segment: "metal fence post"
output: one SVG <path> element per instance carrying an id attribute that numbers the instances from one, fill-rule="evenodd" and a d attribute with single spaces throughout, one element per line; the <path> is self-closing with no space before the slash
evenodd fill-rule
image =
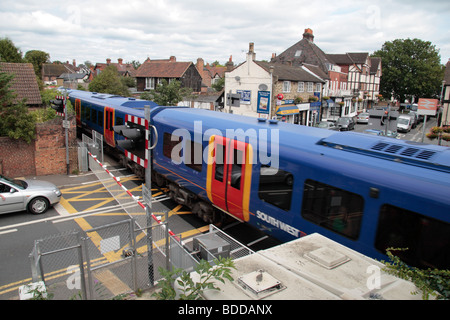
<path id="1" fill-rule="evenodd" d="M 138 278 L 137 271 L 136 253 L 137 255 L 136 241 L 134 229 L 135 221 L 132 217 L 132 219 L 130 219 L 130 239 L 131 245 L 133 252 L 131 257 L 132 261 L 131 260 L 132 275 L 133 287 L 133 291 L 136 292 L 138 287 L 137 282 L 137 276 Z"/>
<path id="2" fill-rule="evenodd" d="M 87 284 L 87 289 L 89 293 L 89 299 L 93 299 L 94 298 L 93 285 L 92 277 L 91 266 L 89 251 L 88 245 L 86 243 L 87 239 L 88 241 L 89 239 L 86 234 L 84 235 L 86 236 L 78 238 L 81 240 L 81 247 L 83 248 L 86 265 L 87 280 L 88 286 Z"/>
<path id="3" fill-rule="evenodd" d="M 166 262 L 166 268 L 168 271 L 172 269 L 170 265 L 170 245 L 169 241 L 170 241 L 169 235 L 169 231 L 168 224 L 169 215 L 168 210 L 165 214 L 165 226 L 164 224 L 165 230 L 165 244 Z"/>
<path id="4" fill-rule="evenodd" d="M 77 232 L 78 247 L 77 247 L 79 266 L 80 272 L 82 296 L 83 300 L 87 300 L 86 280 L 84 269 L 83 252 L 82 241 L 81 237 L 80 232 Z"/>

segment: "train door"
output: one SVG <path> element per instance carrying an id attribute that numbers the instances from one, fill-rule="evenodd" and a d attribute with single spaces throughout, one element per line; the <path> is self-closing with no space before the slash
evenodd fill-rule
<path id="1" fill-rule="evenodd" d="M 76 119 L 76 123 L 78 127 L 81 127 L 81 100 L 79 99 L 75 99 L 75 107 Z"/>
<path id="2" fill-rule="evenodd" d="M 252 157 L 252 150 L 249 144 L 219 136 L 212 136 L 209 147 L 210 157 L 208 164 L 207 191 L 209 199 L 218 207 L 243 221 L 249 221 L 249 204 L 252 167 L 251 161 Z"/>
<path id="3" fill-rule="evenodd" d="M 109 107 L 105 107 L 104 118 L 104 137 L 107 144 L 113 147 L 115 147 L 115 143 L 114 132 L 113 128 L 114 124 L 115 111 L 114 109 Z"/>

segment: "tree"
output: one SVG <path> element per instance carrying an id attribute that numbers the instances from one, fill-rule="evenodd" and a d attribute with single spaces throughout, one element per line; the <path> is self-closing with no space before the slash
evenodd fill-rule
<path id="1" fill-rule="evenodd" d="M 422 294 L 422 299 L 427 300 L 431 297 L 435 297 L 437 299 L 443 299 L 447 300 L 450 299 L 450 270 L 427 269 L 427 270 L 417 268 L 409 266 L 402 261 L 401 261 L 399 257 L 394 255 L 391 251 L 404 251 L 409 249 L 403 248 L 387 248 L 387 255 L 390 261 L 382 261 L 385 265 L 384 271 L 395 276 L 413 282 L 419 290 L 411 294 Z"/>
<path id="2" fill-rule="evenodd" d="M 3 38 L 1 39 L 0 40 L 0 62 L 20 63 L 23 62 L 22 55 L 22 53 L 19 48 L 16 47 L 12 41 L 8 38 Z"/>
<path id="3" fill-rule="evenodd" d="M 29 143 L 35 138 L 35 124 L 34 117 L 29 113 L 26 104 L 26 98 L 17 103 L 13 103 L 16 95 L 11 88 L 11 83 L 15 75 L 0 72 L 0 136 L 7 136 L 13 139 L 21 139 Z"/>
<path id="4" fill-rule="evenodd" d="M 113 94 L 117 95 L 126 96 L 130 96 L 128 89 L 123 83 L 120 78 L 116 67 L 112 65 L 109 65 L 98 75 L 93 79 L 89 85 L 89 91 L 94 92 Z"/>
<path id="5" fill-rule="evenodd" d="M 215 91 L 220 92 L 224 87 L 225 82 L 225 78 L 220 78 L 219 80 L 212 84 L 212 87 Z"/>
<path id="6" fill-rule="evenodd" d="M 164 79 L 157 85 L 156 89 L 152 90 L 141 95 L 141 99 L 151 100 L 160 105 L 166 106 L 171 105 L 176 105 L 186 97 L 190 96 L 193 90 L 189 88 L 181 88 L 181 82 L 176 80 L 168 82 Z"/>
<path id="7" fill-rule="evenodd" d="M 381 49 L 372 54 L 373 57 L 380 57 L 382 61 L 383 74 L 381 78 L 380 92 L 385 97 L 393 97 L 403 103 L 406 98 L 410 98 L 414 97 L 416 102 L 421 97 L 435 98 L 439 96 L 440 88 L 442 82 L 444 71 L 443 67 L 440 62 L 440 58 L 439 51 L 431 42 L 418 39 L 398 39 L 391 42 L 388 41 L 384 43 Z"/>
<path id="8" fill-rule="evenodd" d="M 177 299 L 182 300 L 200 300 L 205 289 L 220 290 L 212 280 L 217 280 L 225 284 L 225 280 L 233 281 L 231 274 L 232 269 L 235 269 L 234 262 L 229 258 L 219 258 L 214 260 L 214 265 L 211 265 L 208 261 L 202 260 L 199 263 L 194 269 L 198 276 L 198 282 L 196 282 L 191 278 L 191 274 L 185 271 L 180 268 L 176 268 L 172 271 L 166 270 L 161 267 L 158 268 L 159 271 L 164 278 L 157 283 L 161 290 L 152 295 L 159 300 L 173 300 Z M 176 280 L 180 290 L 179 296 L 177 295 L 174 286 Z"/>
<path id="9" fill-rule="evenodd" d="M 27 52 L 26 53 L 24 58 L 25 62 L 27 62 L 33 64 L 34 69 L 35 73 L 38 78 L 38 79 L 42 79 L 42 65 L 50 60 L 50 56 L 48 53 L 38 50 L 31 50 Z"/>

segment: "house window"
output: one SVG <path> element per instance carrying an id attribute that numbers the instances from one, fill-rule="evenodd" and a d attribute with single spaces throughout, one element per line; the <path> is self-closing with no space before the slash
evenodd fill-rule
<path id="1" fill-rule="evenodd" d="M 314 91 L 314 86 L 313 82 L 308 82 L 307 85 L 307 92 L 314 92 L 313 89 Z"/>
<path id="2" fill-rule="evenodd" d="M 289 81 L 284 81 L 283 84 L 283 92 L 287 92 L 286 93 L 291 91 L 291 82 Z"/>
<path id="3" fill-rule="evenodd" d="M 145 78 L 145 89 L 155 89 L 155 78 Z"/>
<path id="4" fill-rule="evenodd" d="M 304 92 L 305 88 L 305 84 L 304 82 L 300 82 L 299 81 L 298 86 L 297 92 Z"/>
<path id="5" fill-rule="evenodd" d="M 320 83 L 316 83 L 316 88 L 315 92 L 321 92 L 321 84 Z"/>

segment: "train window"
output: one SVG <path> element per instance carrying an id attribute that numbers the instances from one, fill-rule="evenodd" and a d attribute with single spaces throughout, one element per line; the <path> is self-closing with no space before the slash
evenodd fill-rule
<path id="1" fill-rule="evenodd" d="M 103 125 L 103 121 L 104 113 L 102 111 L 98 111 L 98 125 L 102 127 Z"/>
<path id="2" fill-rule="evenodd" d="M 401 208 L 386 204 L 381 207 L 375 243 L 375 248 L 385 254 L 387 248 L 408 248 L 408 250 L 392 252 L 406 263 L 410 265 L 422 268 L 450 269 L 450 224 Z"/>
<path id="3" fill-rule="evenodd" d="M 216 162 L 215 163 L 215 172 L 214 179 L 218 181 L 223 182 L 224 171 L 225 157 L 225 150 L 224 145 L 220 144 L 216 144 L 214 149 Z"/>
<path id="4" fill-rule="evenodd" d="M 91 109 L 91 121 L 96 124 L 97 122 L 97 110 L 93 109 Z"/>
<path id="5" fill-rule="evenodd" d="M 302 209 L 302 216 L 306 219 L 316 224 L 352 239 L 357 239 L 359 235 L 363 211 L 364 203 L 363 197 L 357 194 L 319 182 L 311 180 L 306 180 L 304 186 Z"/>
<path id="6" fill-rule="evenodd" d="M 203 154 L 202 144 L 188 140 L 186 141 L 185 162 L 186 166 L 199 172 L 201 172 L 202 168 L 202 164 Z"/>
<path id="7" fill-rule="evenodd" d="M 230 185 L 234 188 L 238 190 L 240 190 L 241 184 L 242 166 L 243 158 L 243 151 L 241 150 L 237 149 L 233 150 L 233 162 L 231 168 L 232 168 L 231 179 L 231 183 Z"/>
<path id="8" fill-rule="evenodd" d="M 293 185 L 293 175 L 289 172 L 276 168 L 266 165 L 262 165 L 260 171 L 260 176 L 259 189 L 258 194 L 260 199 L 275 206 L 287 211 L 291 208 L 291 204 Z"/>
<path id="9" fill-rule="evenodd" d="M 117 116 L 115 119 L 115 124 L 116 126 L 123 125 L 124 123 L 124 119 L 120 117 Z"/>
<path id="10" fill-rule="evenodd" d="M 172 160 L 173 162 L 177 164 L 181 163 L 181 148 L 179 148 L 178 154 L 174 154 L 173 150 L 181 141 L 181 137 L 177 136 L 173 136 L 172 134 L 168 133 L 164 133 L 163 140 L 163 155 L 168 158 Z"/>

